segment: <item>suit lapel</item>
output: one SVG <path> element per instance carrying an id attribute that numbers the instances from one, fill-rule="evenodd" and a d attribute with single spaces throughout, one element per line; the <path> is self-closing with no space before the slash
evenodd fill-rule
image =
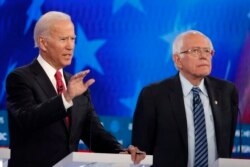
<path id="1" fill-rule="evenodd" d="M 214 85 L 208 77 L 206 77 L 205 80 L 205 84 L 208 94 L 211 107 L 213 115 L 215 120 L 213 121 L 217 121 L 214 123 L 219 123 L 221 122 L 216 120 L 221 117 L 220 113 L 221 115 L 220 111 L 221 111 L 222 98 L 219 92 L 220 92 L 219 88 L 217 88 L 215 84 Z"/>
<path id="2" fill-rule="evenodd" d="M 210 103 L 213 116 L 215 132 L 216 134 L 216 142 L 218 147 L 218 143 L 219 143 L 223 142 L 221 138 L 220 139 L 222 132 L 222 126 L 223 116 L 221 110 L 222 106 L 222 95 L 218 92 L 221 92 L 219 88 L 213 83 L 209 77 L 206 77 L 205 80 L 205 84 L 208 94 Z M 216 148 L 219 149 L 221 148 Z"/>
<path id="3" fill-rule="evenodd" d="M 41 66 L 38 62 L 37 60 L 34 60 L 31 65 L 31 67 L 30 67 L 32 72 L 34 73 L 34 77 L 38 84 L 41 88 L 46 94 L 48 98 L 50 98 L 58 95 L 57 94 L 57 93 L 53 85 L 45 72 Z M 64 123 L 66 129 L 68 129 L 66 125 L 65 119 L 62 123 Z M 67 83 L 67 79 L 65 79 L 66 81 Z"/>
<path id="4" fill-rule="evenodd" d="M 180 130 L 183 141 L 186 147 L 187 150 L 188 146 L 187 140 L 188 142 L 187 133 L 187 125 L 185 109 L 183 95 L 182 89 L 179 77 L 179 75 L 176 75 L 173 79 L 173 83 L 171 89 L 170 97 L 172 106 L 176 121 L 177 121 L 177 125 L 179 126 L 179 130 Z"/>
<path id="5" fill-rule="evenodd" d="M 57 93 L 48 77 L 43 69 L 40 64 L 39 64 L 37 60 L 34 60 L 30 67 L 32 72 L 34 73 L 35 80 L 36 80 L 38 84 L 45 93 L 46 93 L 49 98 L 57 95 Z"/>

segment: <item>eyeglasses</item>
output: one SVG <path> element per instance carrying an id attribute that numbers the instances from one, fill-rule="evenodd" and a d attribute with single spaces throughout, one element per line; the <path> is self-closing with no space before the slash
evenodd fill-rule
<path id="1" fill-rule="evenodd" d="M 185 51 L 180 52 L 179 54 L 189 54 L 195 57 L 198 57 L 199 55 L 199 57 L 203 55 L 206 56 L 211 56 L 211 57 L 213 56 L 215 51 L 212 49 L 208 48 L 194 47 L 196 48 L 192 48 Z"/>

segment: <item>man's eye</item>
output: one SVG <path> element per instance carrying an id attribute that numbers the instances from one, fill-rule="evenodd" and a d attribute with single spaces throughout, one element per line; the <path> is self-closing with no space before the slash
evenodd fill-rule
<path id="1" fill-rule="evenodd" d="M 199 52 L 199 49 L 198 48 L 194 48 L 193 50 L 192 48 L 192 52 L 197 53 Z"/>
<path id="2" fill-rule="evenodd" d="M 66 38 L 60 38 L 60 40 L 64 41 L 68 39 Z"/>
<path id="3" fill-rule="evenodd" d="M 204 49 L 203 51 L 206 53 L 210 53 L 211 52 L 210 49 Z"/>

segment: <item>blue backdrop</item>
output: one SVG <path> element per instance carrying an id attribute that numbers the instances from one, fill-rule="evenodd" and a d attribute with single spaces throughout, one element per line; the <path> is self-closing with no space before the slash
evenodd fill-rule
<path id="1" fill-rule="evenodd" d="M 87 68 L 91 69 L 90 77 L 96 78 L 96 82 L 91 88 L 92 99 L 97 113 L 101 116 L 104 124 L 125 145 L 130 144 L 131 122 L 138 95 L 143 86 L 176 74 L 176 71 L 171 58 L 171 45 L 176 35 L 189 29 L 195 29 L 201 31 L 210 37 L 213 42 L 215 50 L 215 56 L 213 60 L 213 66 L 212 75 L 220 78 L 229 80 L 235 83 L 239 89 L 240 99 L 241 122 L 244 123 L 244 134 L 250 133 L 250 89 L 249 83 L 250 67 L 250 0 L 211 0 L 207 1 L 193 0 L 182 0 L 176 1 L 166 0 L 53 0 L 0 0 L 0 54 L 1 58 L 0 73 L 0 112 L 5 112 L 6 107 L 5 92 L 5 80 L 8 73 L 15 68 L 31 62 L 38 54 L 38 50 L 34 48 L 33 35 L 33 29 L 36 22 L 42 14 L 52 10 L 62 11 L 72 16 L 77 36 L 76 45 L 73 62 L 71 66 L 67 68 L 68 71 L 74 73 Z M 250 156 L 250 135 L 242 135 L 237 131 L 234 151 L 236 157 L 239 150 L 238 143 L 241 135 L 243 147 L 241 156 Z"/>

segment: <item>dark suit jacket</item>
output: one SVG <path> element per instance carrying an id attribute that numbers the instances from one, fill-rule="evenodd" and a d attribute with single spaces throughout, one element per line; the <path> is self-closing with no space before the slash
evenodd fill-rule
<path id="1" fill-rule="evenodd" d="M 182 89 L 179 77 L 177 74 L 176 76 L 148 86 L 143 89 L 139 97 L 133 121 L 132 144 L 138 146 L 140 150 L 145 150 L 147 154 L 153 154 L 153 165 L 163 167 L 167 166 L 174 167 L 186 167 L 188 162 L 188 149 L 187 126 L 183 95 Z M 206 77 L 204 82 L 207 90 L 214 120 L 218 157 L 230 157 L 232 149 L 236 123 L 238 107 L 238 94 L 235 86 L 231 83 L 211 77 Z"/>
<path id="2" fill-rule="evenodd" d="M 7 78 L 6 88 L 7 92 L 7 105 L 9 120 L 11 158 L 9 162 L 9 166 L 42 167 L 50 167 L 73 151 L 77 151 L 79 140 L 81 139 L 88 145 L 90 149 L 96 152 L 116 153 L 121 151 L 122 149 L 121 145 L 117 142 L 113 136 L 106 132 L 100 123 L 91 103 L 89 93 L 87 92 L 77 97 L 73 101 L 73 106 L 66 111 L 63 104 L 61 96 L 58 96 L 52 84 L 44 71 L 38 62 L 36 60 L 31 64 L 14 70 Z M 66 127 L 64 120 L 67 114 L 69 115 L 71 124 L 70 128 Z M 65 80 L 68 81 L 70 77 L 69 73 L 64 73 Z"/>

